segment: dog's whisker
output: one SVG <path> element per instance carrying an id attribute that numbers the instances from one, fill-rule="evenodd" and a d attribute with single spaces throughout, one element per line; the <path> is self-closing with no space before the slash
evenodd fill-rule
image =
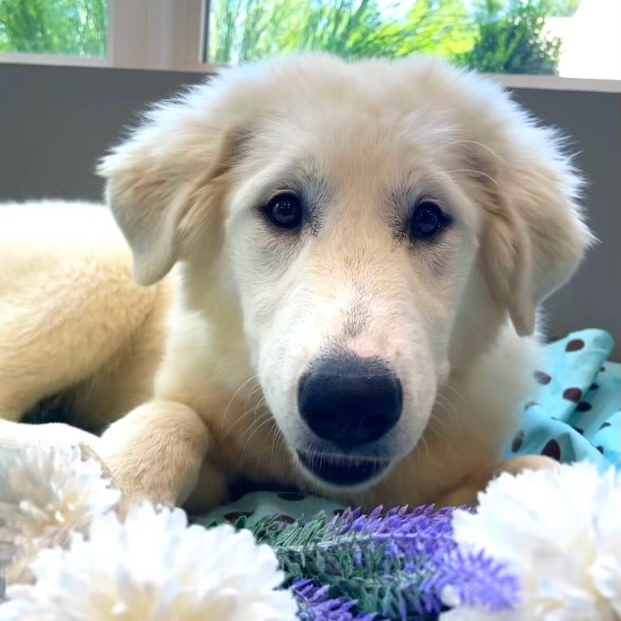
<path id="1" fill-rule="evenodd" d="M 256 451 L 247 455 L 247 459 L 251 459 L 263 454 L 268 451 L 270 451 L 270 466 L 272 470 L 275 468 L 274 461 L 277 449 L 280 453 L 283 449 L 284 445 L 284 437 L 282 432 L 276 424 L 268 431 L 271 441 L 268 446 L 264 446 Z"/>
<path id="2" fill-rule="evenodd" d="M 444 431 L 437 428 L 434 421 L 430 421 L 430 423 L 426 431 L 427 438 L 426 441 L 432 439 L 436 442 L 442 442 L 444 447 L 448 444 L 453 445 L 452 437 L 450 433 L 448 434 L 444 433 Z"/>
<path id="3" fill-rule="evenodd" d="M 261 384 L 258 381 L 250 390 L 248 395 L 244 403 L 244 407 L 247 407 L 250 400 L 254 397 L 259 393 L 261 392 L 262 388 Z"/>
<path id="4" fill-rule="evenodd" d="M 243 462 L 245 451 L 247 447 L 250 442 L 256 435 L 256 434 L 268 424 L 274 420 L 269 416 L 261 423 L 255 428 L 254 432 L 250 435 L 246 441 L 242 450 L 240 458 L 240 462 Z"/>
<path id="5" fill-rule="evenodd" d="M 255 407 L 251 405 L 251 407 L 242 412 L 234 421 L 228 429 L 223 433 L 222 437 L 223 441 L 239 423 L 246 420 L 251 414 L 255 414 L 256 417 Z"/>
<path id="6" fill-rule="evenodd" d="M 246 429 L 240 437 L 240 438 L 250 433 L 250 437 L 253 437 L 252 436 L 259 425 L 264 424 L 267 419 L 262 416 L 258 418 L 252 421 L 252 422 Z"/>
<path id="7" fill-rule="evenodd" d="M 251 408 L 251 412 L 253 413 L 254 417 L 250 427 L 245 430 L 241 433 L 240 438 L 242 438 L 248 434 L 251 430 L 253 425 L 255 425 L 260 422 L 264 421 L 266 418 L 271 419 L 271 415 L 267 409 L 262 409 L 261 412 L 257 413 L 258 408 L 263 404 L 259 403 L 256 408 Z"/>
<path id="8" fill-rule="evenodd" d="M 448 383 L 444 385 L 443 384 L 442 388 L 450 391 L 458 398 L 465 407 L 469 406 L 469 401 L 467 397 L 459 391 L 456 387 Z M 442 396 L 446 399 L 449 399 L 448 396 L 444 395 L 440 392 L 437 396 Z"/>
<path id="9" fill-rule="evenodd" d="M 254 380 L 258 379 L 258 376 L 255 374 L 242 383 L 232 396 L 227 405 L 222 416 L 220 426 L 222 428 L 226 419 L 227 414 L 232 404 L 237 396 L 243 389 L 247 384 Z"/>
<path id="10" fill-rule="evenodd" d="M 257 411 L 258 413 L 259 407 L 263 407 L 262 412 L 262 416 L 263 414 L 267 414 L 271 417 L 270 413 L 265 404 L 265 397 L 261 397 L 261 398 L 256 405 L 254 412 L 255 418 L 257 415 Z"/>
<path id="11" fill-rule="evenodd" d="M 284 435 L 276 423 L 273 428 L 273 437 L 271 446 L 270 459 L 270 465 L 273 469 L 274 466 L 275 450 L 277 446 L 280 452 L 285 441 Z"/>
<path id="12" fill-rule="evenodd" d="M 429 461 L 430 454 L 429 445 L 427 439 L 423 433 L 423 435 L 420 441 L 422 442 L 423 448 L 425 452 L 425 459 Z"/>
<path id="13" fill-rule="evenodd" d="M 455 403 L 447 397 L 443 395 L 438 395 L 436 400 L 436 404 L 441 408 L 448 414 L 449 414 L 449 418 L 453 416 L 453 421 L 459 421 L 459 416 Z"/>
<path id="14" fill-rule="evenodd" d="M 260 416 L 258 418 L 257 415 L 258 408 L 264 403 L 264 398 L 262 397 L 257 404 L 252 406 L 246 410 L 239 416 L 236 419 L 223 436 L 223 440 L 229 434 L 238 423 L 244 420 L 252 413 L 254 417 L 253 423 L 261 419 L 266 413 L 270 414 L 266 410 L 261 412 Z M 249 431 L 247 430 L 242 433 L 242 437 Z"/>

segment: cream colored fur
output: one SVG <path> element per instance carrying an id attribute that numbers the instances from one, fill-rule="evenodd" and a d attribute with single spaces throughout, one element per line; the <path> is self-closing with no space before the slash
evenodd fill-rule
<path id="1" fill-rule="evenodd" d="M 204 510 L 226 500 L 232 482 L 243 476 L 259 487 L 274 483 L 307 489 L 369 507 L 379 504 L 471 503 L 496 470 L 546 465 L 539 457 L 499 464 L 499 455 L 515 425 L 518 401 L 529 393 L 538 350 L 534 332 L 537 306 L 573 274 L 590 239 L 576 204 L 577 179 L 551 131 L 537 127 L 501 89 L 484 79 L 428 59 L 347 63 L 328 56 L 308 56 L 232 69 L 151 111 L 140 127 L 100 163 L 112 214 L 103 206 L 56 202 L 0 206 L 0 417 L 0 443 L 34 441 L 89 442 L 107 463 L 125 494 Z M 314 441 L 297 412 L 296 394 L 299 377 L 322 348 L 333 342 L 364 357 L 382 356 L 398 372 L 404 388 L 402 420 L 375 449 L 394 462 L 386 477 L 350 491 L 325 486 L 303 471 L 294 452 Z M 258 208 L 281 189 L 299 189 L 322 207 L 315 233 L 284 236 L 266 223 Z M 419 196 L 434 197 L 455 220 L 438 245 L 413 244 L 392 234 L 390 223 L 403 218 Z M 29 426 L 17 421 L 43 398 L 60 393 L 74 415 L 73 424 L 102 438 L 65 425 Z"/>

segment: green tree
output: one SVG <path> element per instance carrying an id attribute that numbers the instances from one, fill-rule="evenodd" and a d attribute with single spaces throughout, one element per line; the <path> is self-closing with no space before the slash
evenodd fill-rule
<path id="1" fill-rule="evenodd" d="M 479 24 L 476 41 L 471 50 L 459 57 L 463 63 L 479 71 L 493 73 L 526 74 L 556 74 L 561 46 L 559 39 L 549 37 L 546 32 L 545 21 L 550 14 L 550 5 L 547 0 L 510 0 L 507 9 L 493 0 L 488 0 L 478 11 L 477 20 Z"/>
<path id="2" fill-rule="evenodd" d="M 576 11 L 579 5 L 581 0 L 552 0 L 550 3 L 550 16 L 567 17 L 571 17 Z"/>
<path id="3" fill-rule="evenodd" d="M 416 0 L 412 2 L 379 3 L 375 0 L 213 0 L 209 59 L 214 62 L 223 63 L 264 58 L 275 54 L 299 51 L 326 51 L 350 58 L 371 57 L 401 57 L 416 53 L 451 55 L 467 50 L 474 44 L 474 32 L 469 14 L 463 0 Z"/>
<path id="4" fill-rule="evenodd" d="M 473 7 L 470 0 L 414 0 L 390 3 L 386 0 L 211 0 L 208 49 L 210 61 L 218 63 L 236 63 L 300 51 L 326 51 L 350 58 L 373 57 L 402 57 L 414 54 L 443 56 L 482 71 L 508 73 L 555 73 L 561 43 L 545 35 L 545 18 L 550 15 L 567 15 L 574 10 L 579 0 L 481 0 Z M 0 0 L 0 51 L 55 53 L 85 56 L 104 56 L 107 48 L 107 0 Z"/>
<path id="5" fill-rule="evenodd" d="M 107 47 L 107 27 L 108 11 L 107 0 L 0 0 L 0 51 L 42 53 L 54 53 L 83 56 L 105 56 Z"/>

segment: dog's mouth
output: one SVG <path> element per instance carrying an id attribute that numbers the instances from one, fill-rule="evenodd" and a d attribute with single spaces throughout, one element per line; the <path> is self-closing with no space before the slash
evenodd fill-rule
<path id="1" fill-rule="evenodd" d="M 388 468 L 390 461 L 343 455 L 325 454 L 310 454 L 298 450 L 297 454 L 302 466 L 320 480 L 331 485 L 343 487 L 361 485 L 374 479 Z"/>

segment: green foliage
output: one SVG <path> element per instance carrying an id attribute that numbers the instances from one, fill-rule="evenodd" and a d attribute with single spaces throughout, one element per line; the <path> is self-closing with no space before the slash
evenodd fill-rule
<path id="1" fill-rule="evenodd" d="M 349 521 L 338 524 L 328 517 L 320 514 L 307 522 L 301 521 L 286 525 L 277 518 L 265 518 L 251 528 L 259 542 L 271 545 L 288 580 L 311 578 L 315 584 L 329 584 L 334 595 L 343 596 L 356 601 L 361 611 L 378 612 L 392 619 L 405 618 L 404 610 L 422 597 L 421 586 L 431 578 L 423 564 L 415 571 L 401 558 L 392 558 L 387 552 L 389 539 L 378 546 L 377 535 L 371 530 L 356 530 L 343 528 Z M 427 618 L 421 613 L 416 619 Z M 359 560 L 364 555 L 364 562 Z"/>
<path id="2" fill-rule="evenodd" d="M 448 56 L 468 50 L 474 42 L 473 24 L 463 0 L 416 0 L 412 2 L 379 3 L 375 0 L 213 0 L 209 59 L 213 62 L 223 63 L 258 59 L 302 50 L 309 51 L 321 50 L 350 58 L 375 57 L 401 57 L 413 54 L 436 54 Z"/>
<path id="3" fill-rule="evenodd" d="M 550 6 L 547 0 L 511 0 L 507 8 L 499 4 L 494 0 L 488 0 L 479 10 L 478 19 L 479 25 L 477 38 L 473 48 L 459 58 L 461 62 L 479 71 L 491 73 L 522 74 L 556 74 L 561 44 L 560 39 L 548 38 L 545 31 L 545 18 L 550 15 Z"/>
<path id="4" fill-rule="evenodd" d="M 571 17 L 576 11 L 581 1 L 582 0 L 550 0 L 549 5 L 549 15 L 557 17 Z"/>
<path id="5" fill-rule="evenodd" d="M 82 56 L 105 56 L 107 47 L 107 29 L 108 11 L 107 0 L 0 0 L 0 51 L 40 53 L 55 53 Z"/>
<path id="6" fill-rule="evenodd" d="M 578 0 L 486 0 L 473 10 L 464 0 L 417 0 L 389 4 L 375 0 L 212 0 L 210 60 L 220 63 L 254 60 L 301 50 L 322 50 L 350 58 L 373 57 L 401 57 L 415 54 L 442 56 L 485 72 L 508 73 L 555 73 L 561 42 L 547 39 L 544 32 L 545 18 L 551 14 L 571 11 Z"/>
<path id="7" fill-rule="evenodd" d="M 574 11 L 579 0 L 481 0 L 474 8 L 470 0 L 415 0 L 390 2 L 386 0 L 212 0 L 209 39 L 209 61 L 217 63 L 231 63 L 254 60 L 302 51 L 327 51 L 347 58 L 380 57 L 396 58 L 412 55 L 436 55 L 460 62 L 481 71 L 503 73 L 555 73 L 561 42 L 546 39 L 543 20 L 550 14 L 567 15 Z M 84 56 L 105 56 L 107 46 L 107 0 L 0 0 L 0 51 L 54 53 Z"/>

